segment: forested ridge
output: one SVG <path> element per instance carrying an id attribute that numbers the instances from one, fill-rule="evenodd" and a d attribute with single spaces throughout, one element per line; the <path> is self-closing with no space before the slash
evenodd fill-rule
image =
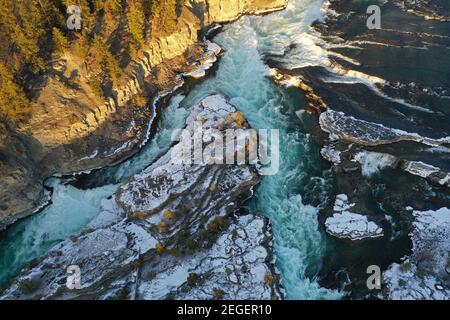
<path id="1" fill-rule="evenodd" d="M 81 59 L 95 74 L 88 83 L 98 97 L 102 97 L 120 81 L 122 72 L 138 54 L 140 50 L 151 36 L 151 32 L 170 33 L 176 29 L 179 0 L 4 0 L 0 0 L 0 41 L 2 45 L 0 49 L 0 119 L 16 123 L 26 120 L 33 105 L 33 100 L 39 93 L 39 89 L 48 77 L 56 77 L 52 70 L 52 63 L 69 53 L 71 57 Z M 67 26 L 68 13 L 67 8 L 71 5 L 76 5 L 81 9 L 82 30 L 69 30 Z M 73 88 L 77 86 L 77 75 L 68 79 L 57 79 L 65 85 Z"/>

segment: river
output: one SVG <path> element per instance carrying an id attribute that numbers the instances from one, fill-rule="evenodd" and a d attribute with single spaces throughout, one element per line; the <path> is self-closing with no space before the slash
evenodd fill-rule
<path id="1" fill-rule="evenodd" d="M 321 17 L 323 1 L 310 1 L 296 0 L 291 2 L 286 10 L 261 17 L 245 17 L 227 26 L 213 40 L 226 50 L 213 74 L 195 87 L 185 96 L 180 94 L 173 96 L 167 107 L 162 109 L 156 134 L 146 146 L 133 158 L 115 167 L 105 168 L 90 175 L 85 179 L 99 186 L 91 189 L 80 189 L 54 177 L 45 183 L 53 188 L 52 203 L 38 214 L 19 222 L 0 235 L 0 286 L 13 277 L 25 263 L 43 254 L 56 244 L 69 236 L 79 232 L 100 212 L 102 200 L 115 193 L 120 183 L 142 170 L 170 147 L 172 130 L 182 127 L 190 108 L 203 97 L 214 92 L 224 93 L 244 115 L 254 129 L 278 129 L 280 133 L 280 170 L 276 175 L 264 177 L 247 205 L 249 209 L 269 217 L 273 227 L 276 265 L 282 277 L 282 283 L 288 299 L 331 299 L 340 297 L 340 293 L 320 287 L 316 280 L 327 245 L 324 234 L 319 231 L 317 218 L 318 208 L 302 204 L 302 186 L 313 181 L 319 186 L 326 185 L 326 180 L 314 176 L 315 171 L 320 173 L 321 163 L 317 147 L 305 130 L 296 113 L 305 103 L 303 97 L 297 90 L 280 88 L 268 78 L 269 69 L 264 62 L 267 57 L 281 57 L 290 45 L 303 41 L 301 36 L 313 21 Z M 296 58 L 307 64 L 310 55 Z"/>

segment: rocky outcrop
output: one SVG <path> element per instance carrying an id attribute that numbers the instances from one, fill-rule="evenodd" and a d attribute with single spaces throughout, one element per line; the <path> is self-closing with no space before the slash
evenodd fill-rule
<path id="1" fill-rule="evenodd" d="M 120 82 L 104 102 L 95 94 L 89 82 L 92 77 L 85 62 L 67 52 L 60 60 L 52 62 L 54 71 L 60 78 L 71 78 L 75 74 L 78 78 L 79 85 L 75 87 L 66 86 L 54 77 L 49 77 L 33 105 L 30 121 L 17 128 L 0 131 L 0 174 L 4 182 L 0 188 L 0 230 L 18 219 L 29 215 L 46 200 L 43 184 L 44 179 L 55 174 L 70 174 L 113 164 L 133 154 L 149 133 L 150 120 L 154 117 L 154 108 L 159 96 L 166 94 L 182 84 L 181 74 L 199 79 L 216 59 L 217 47 L 204 43 L 200 37 L 201 31 L 216 23 L 225 23 L 236 19 L 245 14 L 260 14 L 285 8 L 287 2 L 283 0 L 196 0 L 186 2 L 180 8 L 176 31 L 171 34 L 162 32 L 154 34 L 143 47 L 137 59 L 128 65 Z M 146 101 L 143 106 L 139 99 Z"/>
<path id="2" fill-rule="evenodd" d="M 446 208 L 442 208 L 438 210 L 419 211 L 412 208 L 407 208 L 414 215 L 413 230 L 410 235 L 413 244 L 412 255 L 406 258 L 400 263 L 393 263 L 383 275 L 383 279 L 386 284 L 384 292 L 387 298 L 397 300 L 450 300 L 450 244 L 447 237 L 450 233 L 450 209 Z"/>
<path id="3" fill-rule="evenodd" d="M 103 212 L 78 236 L 72 237 L 56 246 L 34 266 L 24 270 L 12 285 L 3 294 L 2 299 L 72 299 L 76 298 L 113 299 L 159 299 L 180 298 L 203 299 L 268 299 L 281 296 L 272 263 L 270 244 L 271 238 L 267 221 L 252 214 L 240 216 L 233 213 L 251 194 L 251 190 L 259 181 L 256 164 L 244 165 L 229 165 L 213 164 L 207 160 L 198 164 L 183 163 L 178 161 L 184 154 L 184 145 L 193 138 L 182 134 L 179 142 L 167 153 L 145 170 L 120 187 L 118 191 L 111 199 L 102 201 Z M 221 95 L 214 95 L 204 99 L 193 110 L 187 121 L 187 129 L 210 129 L 225 130 L 248 124 L 229 116 L 238 112 Z M 70 290 L 66 287 L 67 267 L 75 265 L 80 268 L 81 274 L 81 290 Z M 215 143 L 204 140 L 204 149 Z"/>
<path id="4" fill-rule="evenodd" d="M 233 219 L 227 231 L 221 234 L 210 250 L 203 250 L 185 259 L 169 259 L 166 263 L 164 270 L 160 271 L 151 266 L 147 266 L 141 270 L 142 275 L 137 290 L 139 299 L 164 299 L 171 298 L 179 300 L 198 300 L 221 299 L 244 300 L 250 299 L 263 300 L 278 299 L 282 297 L 277 287 L 277 277 L 269 264 L 270 250 L 267 249 L 271 238 L 266 221 L 263 218 L 251 215 L 237 217 Z"/>
<path id="5" fill-rule="evenodd" d="M 352 159 L 349 161 L 359 165 L 362 175 L 366 177 L 370 177 L 375 174 L 386 168 L 399 169 L 411 174 L 425 179 L 437 186 L 450 187 L 450 173 L 444 170 L 429 164 L 419 161 L 406 160 L 394 155 L 387 153 L 363 150 L 361 147 L 349 145 L 343 142 L 342 144 L 329 144 L 323 147 L 321 151 L 322 157 L 332 163 L 335 167 L 339 167 L 345 159 Z M 340 167 L 345 167 L 345 164 Z"/>
<path id="6" fill-rule="evenodd" d="M 39 181 L 43 179 L 38 167 L 33 166 L 33 161 L 35 153 L 39 152 L 39 145 L 34 141 L 29 141 L 26 136 L 14 131 L 11 127 L 6 124 L 0 123 L 0 172 L 3 182 L 0 194 L 0 230 L 20 217 L 22 212 L 32 212 L 33 208 L 39 207 L 39 198 L 45 198 L 45 191 L 40 184 L 33 183 L 33 181 Z M 11 213 L 15 211 L 16 215 L 12 216 Z"/>
<path id="7" fill-rule="evenodd" d="M 347 195 L 343 194 L 339 194 L 336 198 L 333 210 L 335 212 L 332 217 L 329 217 L 325 222 L 326 231 L 330 234 L 336 237 L 353 241 L 382 237 L 384 236 L 383 229 L 374 222 L 368 220 L 366 216 L 348 211 L 356 204 L 349 204 Z"/>
<path id="8" fill-rule="evenodd" d="M 243 15 L 248 14 L 265 14 L 284 7 L 288 4 L 286 0 L 193 0 L 192 2 L 194 7 L 206 8 L 206 12 L 204 22 L 205 24 L 209 25 L 213 23 L 222 23 L 232 21 L 237 19 Z"/>
<path id="9" fill-rule="evenodd" d="M 380 6 L 383 12 L 389 12 L 391 18 L 382 19 L 382 30 L 355 32 L 367 19 L 366 8 L 356 8 L 352 1 L 327 1 L 322 9 L 326 16 L 312 24 L 309 30 L 291 42 L 282 54 L 265 57 L 272 68 L 271 76 L 279 84 L 286 87 L 296 87 L 304 92 L 307 103 L 297 114 L 302 121 L 303 128 L 323 144 L 321 155 L 332 164 L 331 172 L 322 173 L 324 184 L 331 185 L 327 199 L 320 203 L 320 224 L 333 248 L 339 248 L 324 258 L 323 286 L 348 292 L 348 297 L 358 299 L 377 298 L 378 292 L 368 290 L 366 268 L 370 263 L 385 268 L 405 255 L 410 255 L 411 243 L 408 234 L 413 226 L 411 213 L 404 209 L 408 204 L 419 210 L 448 206 L 449 169 L 447 160 L 450 143 L 448 127 L 441 125 L 448 122 L 448 114 L 441 111 L 448 95 L 448 86 L 442 83 L 431 85 L 432 80 L 424 80 L 424 74 L 418 77 L 415 68 L 420 58 L 415 54 L 423 49 L 439 50 L 448 46 L 448 39 L 438 31 L 439 22 L 425 21 L 413 15 L 420 15 L 428 19 L 442 19 L 442 9 L 449 8 L 445 1 L 400 0 L 384 2 Z M 442 277 L 436 282 L 415 282 L 414 286 L 422 287 L 419 291 L 433 291 L 435 298 L 439 296 L 433 288 L 436 283 L 437 291 L 447 289 Z M 411 27 L 424 24 L 432 26 L 428 31 L 423 27 L 409 33 L 398 27 L 399 17 Z M 319 113 L 321 131 L 309 127 L 312 117 L 307 111 L 313 109 Z M 403 284 L 411 274 L 407 273 L 399 285 L 405 287 L 400 295 L 406 295 L 411 286 Z M 433 79 L 434 65 L 421 70 Z M 422 270 L 422 278 L 433 277 L 433 270 Z M 339 239 L 352 240 L 374 239 L 370 241 L 343 241 Z M 445 58 L 438 52 L 435 59 Z M 443 255 L 440 251 L 433 251 L 436 256 Z M 424 59 L 432 51 L 425 50 Z M 427 296 L 420 292 L 415 298 Z M 397 9 L 400 3 L 405 10 Z M 435 65 L 443 65 L 436 60 Z"/>
<path id="10" fill-rule="evenodd" d="M 320 115 L 320 125 L 322 129 L 329 134 L 340 137 L 344 140 L 357 143 L 364 146 L 374 146 L 393 143 L 401 141 L 412 141 L 422 143 L 426 145 L 435 146 L 450 144 L 450 137 L 438 139 L 423 137 L 416 133 L 409 133 L 401 130 L 389 128 L 383 125 L 362 120 L 350 116 L 346 116 L 344 113 L 328 110 Z"/>
<path id="11" fill-rule="evenodd" d="M 331 217 L 326 220 L 325 225 L 327 232 L 332 235 L 338 238 L 347 239 L 354 241 L 362 240 L 366 239 L 382 237 L 383 233 L 382 229 L 373 222 L 369 221 L 366 216 L 354 213 L 347 211 L 345 211 L 340 213 L 336 213 Z"/>
<path id="12" fill-rule="evenodd" d="M 407 11 L 427 20 L 450 21 L 450 16 L 448 12 L 448 3 L 444 0 L 437 0 L 432 2 L 424 0 L 403 0 L 396 4 L 402 8 L 409 10 Z"/>
<path id="13" fill-rule="evenodd" d="M 159 35 L 155 35 L 147 42 L 139 56 L 131 65 L 134 66 L 129 70 L 125 70 L 128 79 L 114 89 L 110 98 L 106 99 L 105 104 L 97 107 L 87 107 L 87 112 L 82 120 L 73 124 L 69 127 L 56 125 L 48 135 L 48 129 L 34 126 L 41 120 L 32 121 L 26 128 L 32 128 L 34 136 L 45 146 L 66 143 L 87 135 L 95 130 L 104 122 L 108 120 L 108 115 L 116 113 L 117 109 L 124 106 L 132 99 L 144 91 L 146 83 L 160 64 L 168 63 L 172 60 L 183 56 L 188 50 L 201 51 L 206 48 L 194 48 L 202 41 L 198 34 L 202 29 L 216 23 L 225 23 L 236 19 L 245 14 L 257 14 L 280 9 L 287 5 L 285 0 L 260 1 L 256 0 L 235 0 L 231 1 L 212 0 L 208 1 L 192 1 L 186 4 L 181 8 L 176 31 L 168 35 L 163 32 Z M 63 61 L 65 74 L 84 69 L 73 60 L 69 55 Z M 175 71 L 180 68 L 189 69 L 188 65 L 193 63 L 184 59 L 180 59 L 168 69 Z M 67 97 L 70 101 L 77 100 L 77 104 L 90 103 L 97 104 L 94 98 L 86 92 L 88 101 L 82 97 Z M 37 103 L 45 103 L 47 98 L 45 92 L 40 96 L 44 100 Z M 46 119 L 46 124 L 51 123 L 51 119 Z M 55 92 L 48 92 L 55 95 L 59 95 Z M 158 83 L 164 88 L 164 83 Z M 202 55 L 196 58 L 201 59 Z"/>
<path id="14" fill-rule="evenodd" d="M 291 87 L 295 87 L 301 90 L 305 95 L 306 100 L 308 101 L 307 110 L 309 111 L 313 111 L 320 115 L 323 112 L 327 110 L 327 106 L 323 99 L 315 93 L 313 88 L 306 84 L 304 80 L 301 76 L 295 75 L 291 75 L 286 71 L 281 71 L 275 68 L 271 68 L 270 74 L 273 80 L 278 84 L 282 86 L 287 88 Z"/>
<path id="15" fill-rule="evenodd" d="M 426 179 L 436 185 L 444 186 L 445 187 L 450 188 L 450 173 L 438 168 L 420 161 L 410 161 L 402 160 L 400 166 L 401 169 L 409 173 Z"/>

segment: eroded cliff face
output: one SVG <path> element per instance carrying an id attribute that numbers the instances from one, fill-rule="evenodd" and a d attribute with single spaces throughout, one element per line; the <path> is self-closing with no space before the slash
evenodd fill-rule
<path id="1" fill-rule="evenodd" d="M 54 174 L 68 174 L 109 165 L 131 155 L 148 132 L 148 126 L 153 113 L 152 103 L 158 95 L 171 90 L 182 82 L 179 75 L 193 70 L 209 49 L 199 36 L 200 31 L 216 23 L 222 23 L 234 20 L 245 14 L 260 14 L 284 8 L 287 0 L 191 0 L 184 2 L 179 11 L 175 32 L 169 34 L 156 25 L 152 25 L 152 34 L 138 56 L 125 70 L 119 84 L 111 90 L 110 96 L 104 101 L 98 97 L 89 81 L 96 77 L 91 66 L 68 51 L 57 61 L 52 62 L 57 77 L 49 77 L 33 102 L 32 114 L 29 120 L 16 129 L 2 124 L 0 132 L 0 176 L 3 182 L 0 188 L 0 229 L 31 213 L 44 201 L 45 193 L 42 180 Z M 75 75 L 78 79 L 78 86 L 68 86 L 59 81 L 60 78 L 70 79 Z"/>
<path id="2" fill-rule="evenodd" d="M 283 0 L 231 0 L 227 1 L 223 0 L 193 0 L 192 3 L 197 6 L 200 5 L 206 7 L 204 18 L 207 25 L 215 23 L 219 23 L 228 22 L 236 19 L 245 14 L 261 14 L 269 12 L 273 10 L 285 7 L 288 1 Z"/>
<path id="3" fill-rule="evenodd" d="M 112 90 L 111 96 L 103 103 L 98 101 L 86 83 L 81 80 L 82 89 L 73 92 L 49 83 L 40 96 L 37 103 L 41 104 L 46 114 L 37 108 L 33 118 L 24 128 L 31 129 L 33 136 L 39 140 L 45 147 L 70 142 L 97 130 L 100 125 L 108 120 L 108 116 L 117 112 L 117 108 L 124 106 L 139 94 L 146 93 L 144 87 L 149 84 L 155 85 L 160 90 L 168 88 L 172 81 L 170 71 L 177 73 L 182 70 L 190 68 L 185 64 L 190 60 L 194 60 L 204 48 L 200 42 L 199 31 L 215 23 L 222 23 L 234 20 L 245 14 L 259 14 L 283 8 L 286 4 L 286 0 L 195 0 L 185 3 L 178 18 L 178 22 L 176 31 L 168 35 L 162 30 L 151 37 L 139 56 L 129 68 L 125 71 L 128 75 L 128 79 L 123 80 L 121 85 Z M 84 70 L 83 61 L 78 61 L 69 55 L 62 59 L 60 68 L 67 74 L 78 72 L 83 77 Z M 87 109 L 82 111 L 84 117 L 75 121 L 70 121 L 70 113 L 66 110 L 77 104 Z M 160 78 L 154 73 L 162 73 L 164 67 L 168 68 L 164 77 Z M 59 115 L 51 119 L 50 115 Z M 48 127 L 52 124 L 52 119 L 55 127 Z M 55 105 L 49 106 L 52 101 Z M 68 119 L 67 123 L 63 122 Z"/>

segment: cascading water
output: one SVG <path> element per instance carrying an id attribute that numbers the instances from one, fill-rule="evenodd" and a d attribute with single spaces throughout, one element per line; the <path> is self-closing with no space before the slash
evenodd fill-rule
<path id="1" fill-rule="evenodd" d="M 339 293 L 320 288 L 313 276 L 318 272 L 325 246 L 324 237 L 318 230 L 317 209 L 311 206 L 304 206 L 299 191 L 299 186 L 306 181 L 308 169 L 314 165 L 314 157 L 310 153 L 310 141 L 307 135 L 301 133 L 301 123 L 295 114 L 301 102 L 291 91 L 278 88 L 268 77 L 268 69 L 262 60 L 264 56 L 282 55 L 290 45 L 299 41 L 298 35 L 306 31 L 311 22 L 320 17 L 322 1 L 297 1 L 291 1 L 287 10 L 263 17 L 246 17 L 228 26 L 215 39 L 226 51 L 215 74 L 193 89 L 185 98 L 178 96 L 173 98 L 169 107 L 164 109 L 156 136 L 138 155 L 117 167 L 101 170 L 89 178 L 98 177 L 106 186 L 83 191 L 54 182 L 53 204 L 38 215 L 20 222 L 3 234 L 0 244 L 1 249 L 0 283 L 13 274 L 28 260 L 45 252 L 53 244 L 80 230 L 100 211 L 100 200 L 114 193 L 118 183 L 143 169 L 171 146 L 170 136 L 173 129 L 181 128 L 188 109 L 206 95 L 217 91 L 226 95 L 230 100 L 245 116 L 254 129 L 278 129 L 280 133 L 280 171 L 275 176 L 265 176 L 248 205 L 250 210 L 267 215 L 272 222 L 275 241 L 276 264 L 282 276 L 282 282 L 289 299 L 316 299 L 339 298 Z"/>
<path id="2" fill-rule="evenodd" d="M 77 233 L 89 223 L 99 212 L 101 200 L 109 196 L 115 192 L 116 186 L 109 185 L 94 189 L 86 190 L 80 190 L 69 185 L 64 185 L 57 179 L 51 179 L 47 184 L 52 187 L 54 191 L 52 195 L 52 204 L 46 208 L 40 213 L 17 223 L 8 229 L 0 235 L 0 285 L 4 284 L 10 277 L 14 276 L 25 263 L 33 259 L 38 257 L 55 245 L 73 234 Z"/>
<path id="3" fill-rule="evenodd" d="M 52 203 L 38 214 L 17 223 L 0 234 L 0 287 L 16 274 L 25 263 L 40 256 L 56 244 L 70 236 L 79 232 L 96 216 L 100 213 L 102 200 L 114 194 L 118 187 L 120 182 L 141 171 L 159 156 L 170 148 L 172 130 L 182 127 L 187 113 L 179 104 L 184 96 L 178 95 L 173 97 L 169 105 L 163 110 L 156 134 L 150 143 L 145 146 L 135 157 L 115 167 L 102 169 L 89 175 L 87 184 L 93 183 L 101 186 L 89 189 L 81 190 L 73 186 L 64 184 L 64 180 L 52 178 L 45 184 L 53 189 Z"/>
<path id="4" fill-rule="evenodd" d="M 235 106 L 242 112 L 254 129 L 278 129 L 280 133 L 280 170 L 277 175 L 263 177 L 262 181 L 249 204 L 250 210 L 268 215 L 272 223 L 275 240 L 276 264 L 282 275 L 283 284 L 289 299 L 321 299 L 338 298 L 341 294 L 321 288 L 314 280 L 314 275 L 320 268 L 321 260 L 325 247 L 323 236 L 318 229 L 317 208 L 303 205 L 301 197 L 298 193 L 298 187 L 303 181 L 310 162 L 308 137 L 300 132 L 300 122 L 295 113 L 298 109 L 298 102 L 286 91 L 277 87 L 267 76 L 269 72 L 261 57 L 270 54 L 282 51 L 291 44 L 289 34 L 304 31 L 308 24 L 303 24 L 302 17 L 310 17 L 321 7 L 319 1 L 315 2 L 309 10 L 301 6 L 306 3 L 298 1 L 291 3 L 287 11 L 273 14 L 261 19 L 257 17 L 246 17 L 229 26 L 214 40 L 227 50 L 215 75 L 192 90 L 182 104 L 186 106 L 193 105 L 206 95 L 218 91 L 226 95 Z M 275 47 L 269 44 L 275 42 Z"/>

